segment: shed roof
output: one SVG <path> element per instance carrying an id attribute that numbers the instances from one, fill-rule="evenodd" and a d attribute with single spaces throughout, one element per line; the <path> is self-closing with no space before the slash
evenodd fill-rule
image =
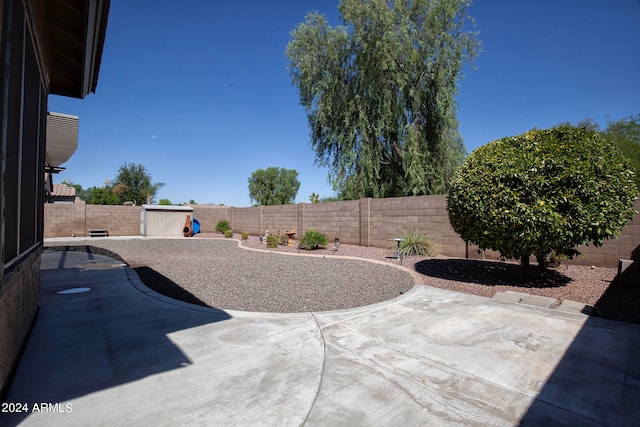
<path id="1" fill-rule="evenodd" d="M 158 205 L 144 204 L 141 206 L 141 210 L 149 211 L 153 210 L 176 211 L 181 211 L 192 212 L 193 208 L 189 206 L 185 206 L 163 205 Z"/>

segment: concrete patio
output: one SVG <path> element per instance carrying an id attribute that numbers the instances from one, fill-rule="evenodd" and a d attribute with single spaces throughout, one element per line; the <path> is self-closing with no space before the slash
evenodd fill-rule
<path id="1" fill-rule="evenodd" d="M 0 413 L 0 425 L 49 426 L 180 425 L 288 425 L 323 426 L 348 425 L 378 426 L 439 425 L 491 426 L 540 425 L 623 426 L 637 424 L 640 414 L 640 326 L 420 286 L 392 301 L 342 311 L 295 314 L 251 313 L 199 307 L 166 298 L 146 288 L 130 268 L 108 257 L 86 253 L 46 251 L 42 258 L 42 297 L 39 315 L 6 400 L 26 406 L 25 413 Z"/>

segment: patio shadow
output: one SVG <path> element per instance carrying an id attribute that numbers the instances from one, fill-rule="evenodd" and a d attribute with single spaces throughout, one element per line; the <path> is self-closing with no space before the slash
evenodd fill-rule
<path id="1" fill-rule="evenodd" d="M 519 422 L 519 426 L 626 426 L 637 425 L 640 418 L 640 369 L 637 356 L 640 352 L 640 328 L 635 325 L 601 319 L 589 316 L 584 324 L 552 373 L 547 379 L 528 409 Z"/>
<path id="2" fill-rule="evenodd" d="M 68 267 L 42 270 L 42 296 L 37 319 L 7 395 L 7 401 L 27 403 L 29 408 L 42 402 L 67 402 L 99 391 L 106 390 L 166 372 L 187 368 L 194 363 L 188 353 L 170 337 L 177 332 L 229 320 L 233 316 L 221 309 L 204 309 L 162 301 L 136 289 L 124 269 L 118 268 L 88 270 L 83 267 Z M 16 425 L 28 417 L 28 413 L 2 414 L 0 425 Z M 88 291 L 80 293 L 63 294 L 58 292 L 80 282 Z M 147 267 L 143 273 L 156 279 L 163 277 Z M 66 258 L 66 251 L 59 254 L 47 252 L 42 256 Z M 93 254 L 90 249 L 78 248 L 75 251 Z M 197 303 L 197 299 L 191 295 L 191 302 Z M 169 286 L 165 277 L 165 286 Z"/>

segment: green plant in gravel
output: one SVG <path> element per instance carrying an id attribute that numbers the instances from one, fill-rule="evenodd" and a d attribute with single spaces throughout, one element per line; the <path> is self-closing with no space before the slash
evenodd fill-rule
<path id="1" fill-rule="evenodd" d="M 229 230 L 225 230 L 224 233 L 225 238 L 231 238 L 233 236 L 233 232 L 230 228 Z"/>
<path id="2" fill-rule="evenodd" d="M 244 240 L 248 240 L 248 233 L 244 232 L 242 232 L 241 235 L 241 239 Z"/>
<path id="3" fill-rule="evenodd" d="M 400 244 L 400 252 L 402 256 L 435 256 L 438 252 L 437 244 L 426 232 L 419 230 L 404 230 L 402 236 L 403 240 Z"/>
<path id="4" fill-rule="evenodd" d="M 327 237 L 322 233 L 314 230 L 310 230 L 305 232 L 303 236 L 300 240 L 300 246 L 308 250 L 317 249 L 321 247 L 324 248 L 327 244 Z"/>
<path id="5" fill-rule="evenodd" d="M 286 233 L 281 233 L 279 229 L 277 235 L 279 241 L 279 245 L 285 246 L 288 245 L 288 235 L 287 237 Z"/>
<path id="6" fill-rule="evenodd" d="M 221 220 L 217 222 L 216 227 L 216 231 L 221 232 L 219 233 L 224 233 L 228 230 L 232 230 L 231 229 L 230 223 L 226 220 Z"/>
<path id="7" fill-rule="evenodd" d="M 276 248 L 279 244 L 279 239 L 277 236 L 273 235 L 268 235 L 266 239 L 266 244 L 267 248 Z"/>
<path id="8" fill-rule="evenodd" d="M 468 157 L 453 181 L 447 199 L 449 219 L 453 228 L 464 240 L 477 245 L 482 249 L 498 250 L 506 258 L 520 258 L 522 267 L 521 276 L 527 276 L 529 272 L 529 257 L 534 254 L 540 260 L 547 259 L 548 255 L 572 257 L 580 254 L 576 247 L 591 243 L 600 247 L 604 240 L 617 236 L 620 230 L 634 215 L 633 205 L 637 195 L 633 172 L 628 163 L 615 146 L 593 130 L 564 125 L 547 130 L 533 130 L 518 136 L 499 139 L 477 149 Z"/>

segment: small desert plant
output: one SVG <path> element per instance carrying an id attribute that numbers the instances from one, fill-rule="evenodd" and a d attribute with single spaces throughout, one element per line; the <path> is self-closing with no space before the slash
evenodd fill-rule
<path id="1" fill-rule="evenodd" d="M 224 233 L 228 230 L 232 230 L 231 229 L 230 223 L 226 220 L 221 220 L 217 222 L 216 227 L 216 231 L 221 232 L 219 233 Z"/>
<path id="2" fill-rule="evenodd" d="M 233 235 L 233 231 L 230 229 L 226 230 L 225 229 L 224 234 L 225 238 L 231 238 Z"/>
<path id="3" fill-rule="evenodd" d="M 242 232 L 241 235 L 242 240 L 247 240 L 248 238 L 248 233 L 244 232 Z"/>
<path id="4" fill-rule="evenodd" d="M 278 236 L 279 244 L 283 246 L 289 245 L 288 244 L 288 238 L 287 234 L 283 233 L 281 234 L 279 230 L 278 231 Z"/>
<path id="5" fill-rule="evenodd" d="M 273 235 L 268 235 L 266 239 L 266 244 L 267 248 L 275 248 L 277 247 L 279 243 L 279 239 L 277 236 Z"/>
<path id="6" fill-rule="evenodd" d="M 564 255 L 556 253 L 556 251 L 551 251 L 551 253 L 544 255 L 535 255 L 539 266 L 545 268 L 557 268 L 561 265 L 562 261 L 569 259 Z"/>
<path id="7" fill-rule="evenodd" d="M 437 254 L 438 248 L 436 243 L 426 232 L 419 230 L 404 230 L 402 236 L 403 240 L 400 244 L 400 252 L 402 256 L 409 256 L 413 255 L 418 256 L 433 256 Z"/>
<path id="8" fill-rule="evenodd" d="M 308 250 L 315 249 L 322 247 L 326 247 L 327 243 L 327 237 L 322 233 L 314 230 L 310 230 L 305 232 L 303 236 L 300 240 L 300 246 Z"/>

